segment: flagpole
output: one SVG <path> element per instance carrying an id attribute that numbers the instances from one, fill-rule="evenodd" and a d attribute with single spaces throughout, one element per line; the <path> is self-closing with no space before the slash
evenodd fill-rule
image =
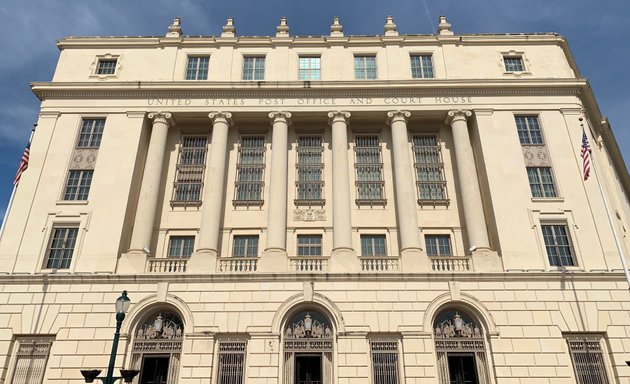
<path id="1" fill-rule="evenodd" d="M 630 290 L 630 272 L 628 268 L 622 244 L 621 244 L 615 224 L 612 217 L 607 199 L 601 184 L 599 176 L 597 170 L 594 173 L 601 196 L 602 196 L 606 212 L 609 224 L 611 227 L 616 246 L 624 271 L 628 285 L 628 289 Z M 581 116 L 579 119 L 581 127 L 584 131 L 583 119 Z"/>

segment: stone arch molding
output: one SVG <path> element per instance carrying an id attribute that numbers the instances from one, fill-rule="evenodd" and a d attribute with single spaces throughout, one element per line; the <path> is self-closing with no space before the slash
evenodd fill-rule
<path id="1" fill-rule="evenodd" d="M 313 294 L 312 300 L 307 300 L 304 294 L 300 293 L 290 297 L 281 304 L 274 315 L 272 322 L 272 332 L 280 334 L 283 332 L 282 327 L 284 322 L 288 317 L 292 313 L 297 309 L 310 306 L 322 310 L 323 314 L 328 315 L 333 323 L 337 334 L 345 332 L 345 324 L 340 310 L 332 301 L 325 296 L 317 293 Z"/>
<path id="2" fill-rule="evenodd" d="M 132 303 L 132 308 L 127 315 L 122 327 L 121 333 L 126 334 L 130 334 L 135 328 L 143 317 L 154 308 L 165 307 L 165 308 L 170 307 L 176 310 L 181 317 L 184 324 L 184 333 L 192 333 L 194 328 L 193 316 L 190 309 L 183 300 L 176 296 L 171 294 L 167 294 L 166 300 L 162 301 L 157 299 L 157 295 L 153 294 L 144 298 L 134 305 Z"/>
<path id="3" fill-rule="evenodd" d="M 452 300 L 450 293 L 445 293 L 436 297 L 427 307 L 423 321 L 423 330 L 429 334 L 433 334 L 433 322 L 437 314 L 443 309 L 447 307 L 458 307 L 470 311 L 482 324 L 487 334 L 493 336 L 498 336 L 499 332 L 492 316 L 483 303 L 473 296 L 465 293 L 460 294 L 459 300 Z"/>

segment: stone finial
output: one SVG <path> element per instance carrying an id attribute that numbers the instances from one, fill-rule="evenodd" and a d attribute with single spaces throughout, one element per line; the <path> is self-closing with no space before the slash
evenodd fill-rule
<path id="1" fill-rule="evenodd" d="M 234 19 L 232 17 L 228 17 L 226 23 L 223 27 L 223 32 L 221 33 L 221 37 L 234 37 L 236 33 L 236 28 L 234 23 Z"/>
<path id="2" fill-rule="evenodd" d="M 454 35 L 453 31 L 452 30 L 452 25 L 446 20 L 446 16 L 440 16 L 439 19 L 439 23 L 437 31 L 439 35 Z"/>
<path id="3" fill-rule="evenodd" d="M 276 36 L 279 37 L 285 37 L 289 36 L 289 25 L 288 27 L 286 16 L 285 18 L 284 16 L 280 18 L 280 23 L 277 27 L 277 31 Z"/>
<path id="4" fill-rule="evenodd" d="M 181 20 L 179 17 L 175 17 L 170 25 L 169 25 L 167 34 L 164 36 L 169 37 L 179 37 L 182 35 Z"/>
<path id="5" fill-rule="evenodd" d="M 344 36 L 343 32 L 343 28 L 340 22 L 340 20 L 339 16 L 334 16 L 333 19 L 333 23 L 330 28 L 331 33 L 330 36 L 340 37 Z"/>
<path id="6" fill-rule="evenodd" d="M 384 26 L 384 35 L 387 36 L 397 36 L 399 35 L 397 31 L 397 26 L 394 22 L 392 16 L 387 16 L 385 25 Z"/>

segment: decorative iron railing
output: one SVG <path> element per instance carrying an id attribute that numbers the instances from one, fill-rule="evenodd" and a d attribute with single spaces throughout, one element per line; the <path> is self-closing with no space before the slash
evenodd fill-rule
<path id="1" fill-rule="evenodd" d="M 218 259 L 218 268 L 219 272 L 232 273 L 246 273 L 253 272 L 257 271 L 257 263 L 259 259 L 258 257 L 224 257 Z"/>
<path id="2" fill-rule="evenodd" d="M 399 257 L 388 256 L 386 257 L 360 257 L 361 269 L 363 271 L 373 272 L 377 272 L 398 271 L 400 266 Z"/>
<path id="3" fill-rule="evenodd" d="M 327 272 L 329 267 L 329 257 L 308 256 L 300 256 L 296 257 L 289 257 L 289 270 L 297 272 Z"/>
<path id="4" fill-rule="evenodd" d="M 430 256 L 432 271 L 439 272 L 467 272 L 473 270 L 472 265 L 472 260 L 470 256 Z"/>
<path id="5" fill-rule="evenodd" d="M 148 258 L 146 268 L 147 272 L 154 273 L 183 273 L 187 271 L 187 266 L 188 258 Z"/>

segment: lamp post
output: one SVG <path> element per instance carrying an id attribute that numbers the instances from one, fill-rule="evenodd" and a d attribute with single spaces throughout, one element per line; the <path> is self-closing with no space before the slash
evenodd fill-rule
<path id="1" fill-rule="evenodd" d="M 103 384 L 114 384 L 118 379 L 123 379 L 125 383 L 130 383 L 139 372 L 138 370 L 120 370 L 122 376 L 116 377 L 113 376 L 115 362 L 120 333 L 121 325 L 130 306 L 131 302 L 127 295 L 127 291 L 125 289 L 115 302 L 116 314 L 116 329 L 113 340 L 112 349 L 109 362 L 107 374 L 106 378 L 97 377 L 101 372 L 101 370 L 80 370 L 85 379 L 85 383 L 91 383 L 96 379 L 101 380 Z"/>

